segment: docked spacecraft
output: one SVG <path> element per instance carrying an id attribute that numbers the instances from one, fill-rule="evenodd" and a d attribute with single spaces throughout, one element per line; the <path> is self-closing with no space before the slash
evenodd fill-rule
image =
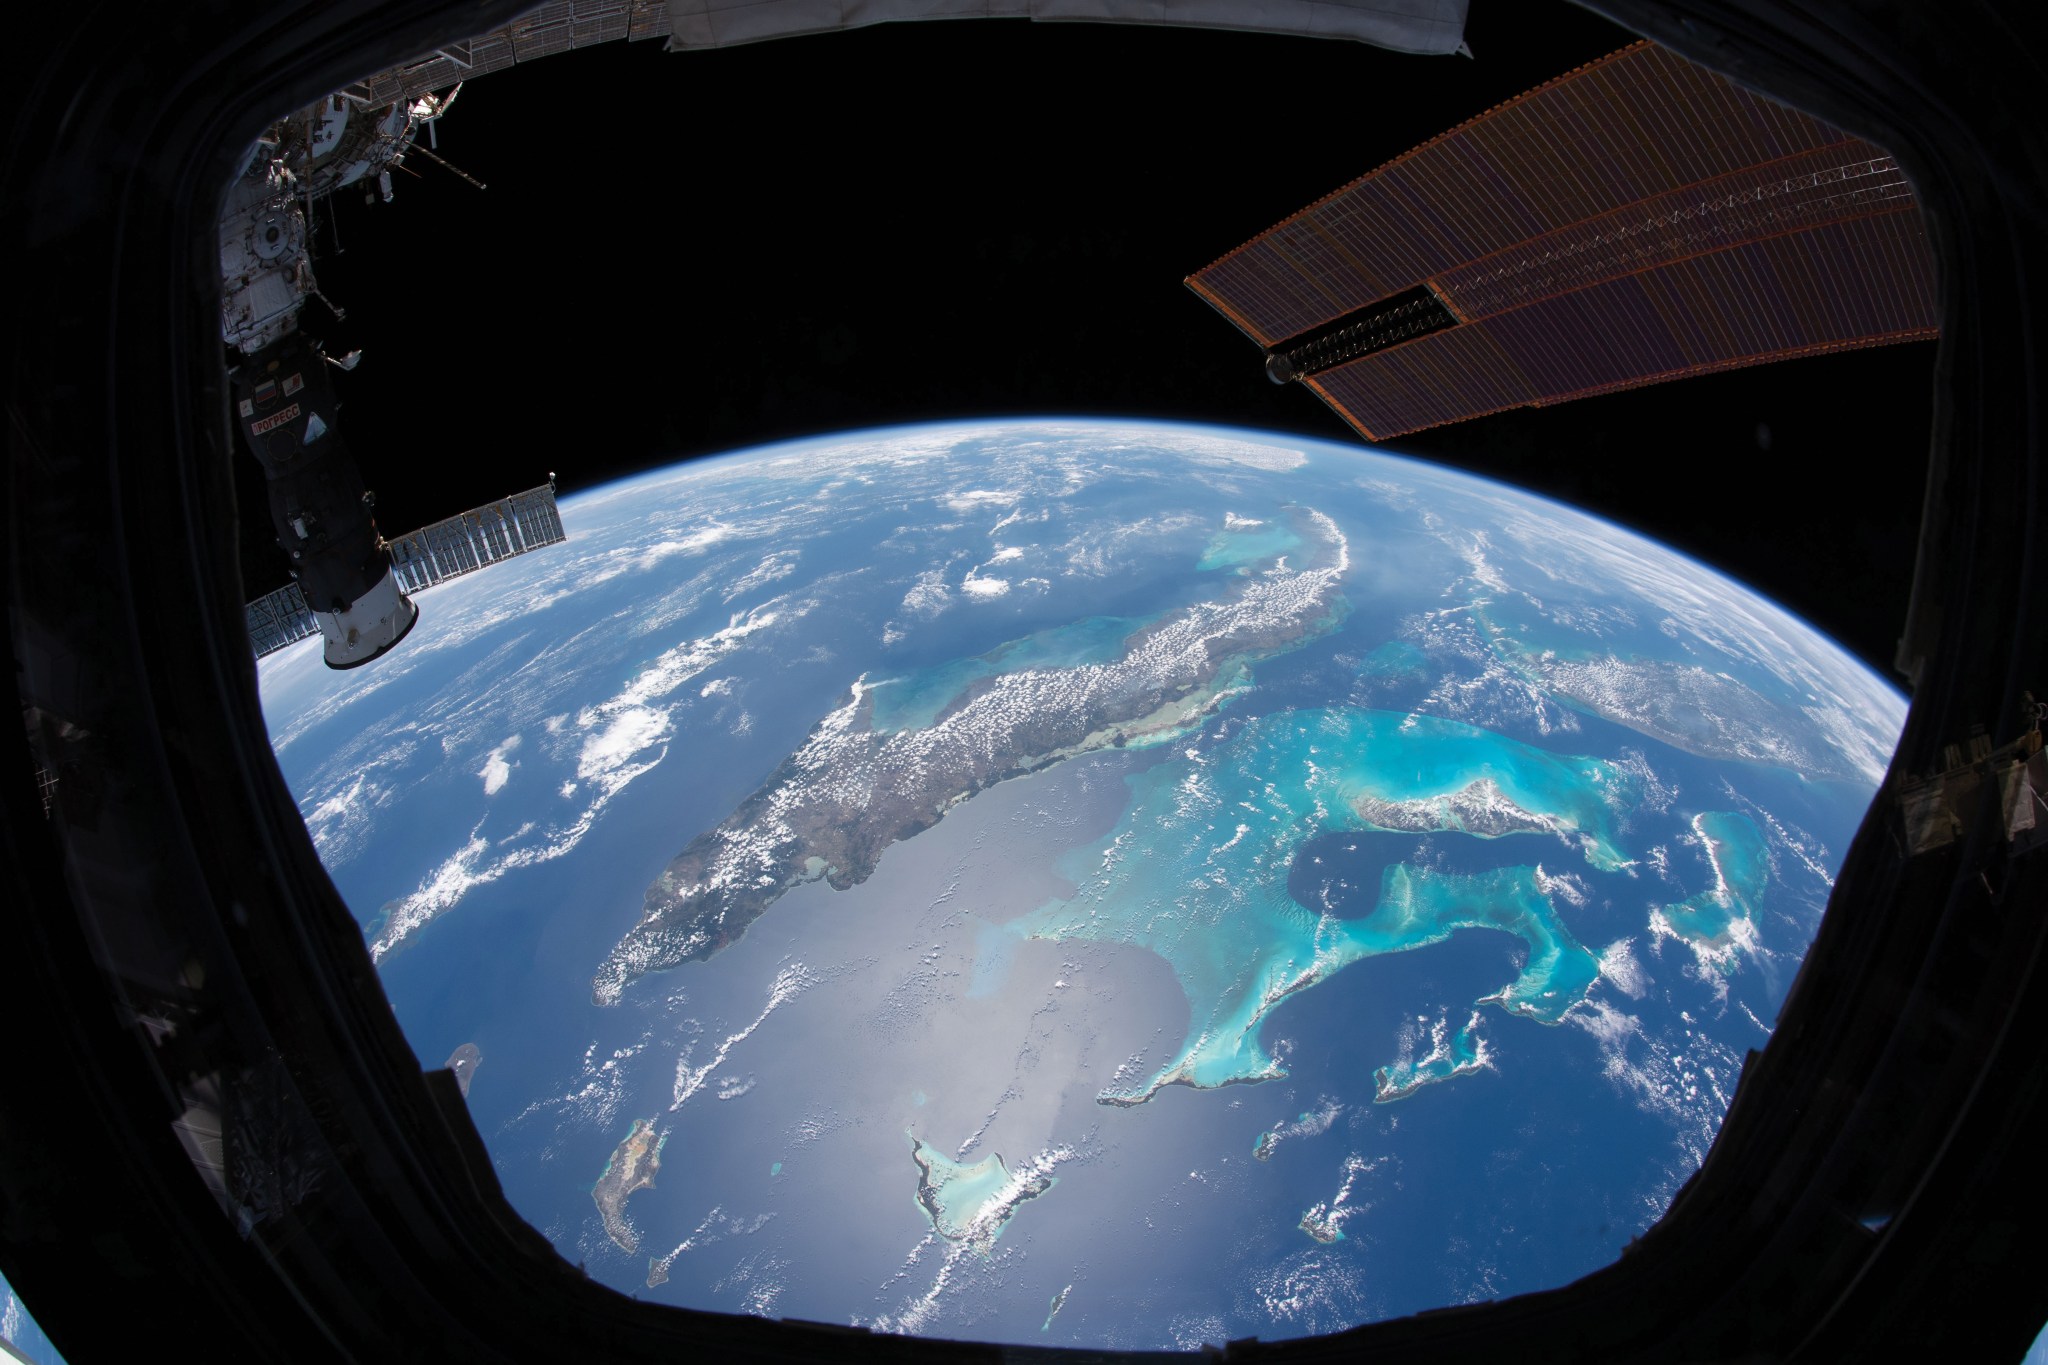
<path id="1" fill-rule="evenodd" d="M 339 432 L 330 366 L 352 369 L 358 355 L 330 359 L 318 340 L 299 331 L 300 315 L 308 299 L 321 297 L 310 256 L 309 214 L 317 200 L 358 183 L 392 198 L 391 171 L 421 131 L 452 104 L 459 87 L 445 99 L 430 93 L 375 109 L 338 92 L 273 124 L 249 149 L 228 193 L 220 221 L 223 338 L 230 350 L 233 399 L 243 441 L 265 470 L 272 522 L 309 620 L 325 638 L 324 661 L 338 670 L 365 664 L 398 644 L 417 621 L 418 609 L 400 588 L 356 463 Z"/>
<path id="2" fill-rule="evenodd" d="M 339 429 L 333 371 L 354 369 L 361 353 L 335 357 L 300 325 L 307 300 L 320 299 L 337 319 L 343 311 L 320 293 L 310 253 L 311 216 L 319 202 L 340 190 L 359 186 L 371 201 L 393 199 L 391 172 L 412 152 L 447 165 L 415 140 L 453 106 L 461 86 L 446 95 L 420 92 L 380 105 L 352 90 L 336 93 L 275 123 L 248 150 L 227 194 L 220 221 L 223 339 L 228 349 L 232 397 L 243 442 L 265 471 L 271 520 L 294 582 L 248 605 L 251 646 L 259 656 L 316 633 L 325 637 L 324 660 L 333 669 L 357 668 L 390 650 L 409 633 L 419 614 L 409 592 L 563 538 L 552 482 L 388 541 L 376 526 L 372 497 Z"/>

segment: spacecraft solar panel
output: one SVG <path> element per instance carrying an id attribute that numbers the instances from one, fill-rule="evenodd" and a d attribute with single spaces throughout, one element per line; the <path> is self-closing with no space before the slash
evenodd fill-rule
<path id="1" fill-rule="evenodd" d="M 401 589 L 409 595 L 500 561 L 566 540 L 556 501 L 554 486 L 551 482 L 426 526 L 387 542 L 393 574 Z M 246 605 L 246 618 L 253 652 L 259 658 L 320 632 L 319 622 L 295 581 Z"/>
<path id="2" fill-rule="evenodd" d="M 1809 116 L 1764 99 L 1645 41 L 1581 68 L 1463 124 L 1328 196 L 1191 277 L 1189 284 L 1371 439 L 1514 407 L 1543 404 L 1792 356 L 1934 336 L 1937 318 L 1932 255 L 1912 187 L 1886 152 Z M 1438 321 L 1397 331 L 1384 325 L 1394 305 L 1422 291 Z"/>
<path id="3" fill-rule="evenodd" d="M 308 607 L 298 583 L 293 582 L 248 604 L 246 608 L 246 619 L 253 652 L 259 658 L 319 632 L 319 625 Z"/>
<path id="4" fill-rule="evenodd" d="M 410 594 L 514 556 L 566 540 L 551 485 L 543 485 L 416 530 L 388 542 L 393 571 L 401 588 Z"/>

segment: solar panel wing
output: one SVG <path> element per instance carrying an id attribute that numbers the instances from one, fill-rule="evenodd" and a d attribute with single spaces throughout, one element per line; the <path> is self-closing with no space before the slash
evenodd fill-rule
<path id="1" fill-rule="evenodd" d="M 1275 356 L 1267 368 L 1277 380 L 1300 377 L 1368 437 L 1383 438 L 1443 422 L 1815 352 L 1930 337 L 1937 327 L 1932 257 L 1910 183 L 1883 149 L 1750 92 L 1647 42 L 1633 45 L 1481 115 L 1328 196 L 1190 278 L 1187 283 Z M 1393 338 L 1377 321 L 1422 290 L 1454 324 Z M 1390 341 L 1370 348 L 1332 346 L 1329 339 L 1371 331 Z"/>
<path id="2" fill-rule="evenodd" d="M 1561 294 L 1389 349 L 1312 376 L 1310 386 L 1366 437 L 1377 439 L 1516 407 L 1546 405 L 1684 377 L 1795 357 L 1932 337 L 1936 304 L 1931 272 L 1909 267 L 1927 245 L 1917 213 L 1896 211 L 1755 242 Z"/>

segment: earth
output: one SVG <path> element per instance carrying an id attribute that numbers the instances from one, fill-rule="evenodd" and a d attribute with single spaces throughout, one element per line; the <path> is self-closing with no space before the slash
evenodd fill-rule
<path id="1" fill-rule="evenodd" d="M 329 673 L 313 639 L 261 662 L 261 690 L 277 758 L 423 1066 L 453 1066 L 512 1204 L 591 1276 L 643 1300 L 949 1337 L 1142 1348 L 1292 1336 L 1562 1284 L 1613 1260 L 1701 1164 L 1749 1051 L 1763 1046 L 1904 719 L 1901 697 L 1832 642 L 1748 589 L 1625 530 L 1506 487 L 1355 447 L 1210 427 L 1037 421 L 865 432 L 700 460 L 565 499 L 566 542 L 429 591 L 407 644 L 367 670 Z"/>

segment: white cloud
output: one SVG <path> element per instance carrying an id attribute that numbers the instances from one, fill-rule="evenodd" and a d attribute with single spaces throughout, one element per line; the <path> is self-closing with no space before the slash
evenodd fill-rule
<path id="1" fill-rule="evenodd" d="M 387 906 L 384 921 L 369 946 L 373 960 L 379 960 L 422 927 L 460 902 L 473 889 L 496 881 L 509 872 L 562 857 L 580 844 L 613 796 L 660 763 L 666 755 L 666 748 L 644 763 L 616 765 L 600 770 L 589 804 L 567 825 L 545 829 L 541 841 L 513 848 L 493 861 L 484 861 L 492 846 L 482 833 L 483 822 L 479 822 L 459 849 L 421 881 L 413 892 Z M 564 783 L 564 798 L 572 795 L 574 784 Z M 513 840 L 535 827 L 529 824 Z"/>
<path id="2" fill-rule="evenodd" d="M 1640 1032 L 1640 1021 L 1637 1017 L 1625 1014 L 1604 1001 L 1589 998 L 1573 1006 L 1565 1016 L 1568 1021 L 1593 1035 L 1610 1059 L 1619 1055 L 1629 1039 Z M 1610 1077 L 1617 1074 L 1614 1066 L 1609 1066 Z"/>
<path id="3" fill-rule="evenodd" d="M 970 596 L 986 599 L 1004 596 L 1010 589 L 1010 583 L 1003 578 L 977 576 L 974 571 L 970 571 L 961 584 L 962 591 Z"/>
<path id="4" fill-rule="evenodd" d="M 1053 1173 L 1060 1165 L 1080 1155 L 1076 1148 L 1061 1143 L 1041 1150 L 1023 1162 L 1006 1166 L 1009 1178 L 966 1219 L 969 1228 L 964 1239 L 943 1241 L 929 1233 L 911 1250 L 900 1270 L 883 1285 L 884 1290 L 906 1277 L 935 1243 L 943 1247 L 943 1258 L 928 1289 L 903 1304 L 896 1313 L 879 1315 L 869 1326 L 902 1335 L 930 1332 L 952 1297 L 970 1297 L 985 1286 L 976 1282 L 997 1263 L 991 1255 L 997 1235 L 1022 1203 L 1055 1180 Z"/>
<path id="5" fill-rule="evenodd" d="M 358 770 L 345 787 L 339 788 L 302 810 L 302 816 L 324 864 L 330 868 L 338 867 L 358 851 L 373 826 L 373 815 L 388 799 L 388 793 L 371 781 L 366 773 Z"/>
<path id="6" fill-rule="evenodd" d="M 613 562 L 608 568 L 591 575 L 587 582 L 591 584 L 606 581 L 630 570 L 646 571 L 673 557 L 698 554 L 738 534 L 736 528 L 722 523 L 714 523 L 691 533 L 643 547 L 630 547 L 615 551 L 606 557 Z"/>
<path id="7" fill-rule="evenodd" d="M 914 614 L 927 616 L 936 615 L 950 605 L 952 595 L 944 582 L 944 569 L 930 569 L 920 573 L 912 587 L 901 601 L 905 610 Z"/>
<path id="8" fill-rule="evenodd" d="M 1358 1176 L 1371 1172 L 1389 1159 L 1383 1156 L 1369 1163 L 1355 1153 L 1348 1155 L 1341 1168 L 1343 1179 L 1337 1192 L 1330 1200 L 1317 1202 L 1302 1215 L 1301 1226 L 1304 1230 L 1313 1229 L 1332 1240 L 1343 1235 L 1344 1224 L 1360 1214 L 1370 1210 L 1371 1204 L 1352 1202 Z"/>
<path id="9" fill-rule="evenodd" d="M 732 584 L 722 596 L 727 603 L 749 592 L 788 577 L 794 572 L 800 552 L 795 550 L 785 550 L 772 553 L 765 557 L 750 571 Z"/>
<path id="10" fill-rule="evenodd" d="M 670 713 L 665 709 L 631 706 L 611 713 L 610 721 L 586 739 L 579 756 L 577 775 L 586 780 L 613 773 L 625 767 L 641 752 L 663 742 L 670 733 Z"/>
<path id="11" fill-rule="evenodd" d="M 583 734 L 573 779 L 562 781 L 557 793 L 565 803 L 581 798 L 585 805 L 564 822 L 541 828 L 531 823 L 500 843 L 495 859 L 480 822 L 462 846 L 423 879 L 412 893 L 391 905 L 371 944 L 373 958 L 379 958 L 434 918 L 452 908 L 473 888 L 495 881 L 511 871 L 561 857 L 581 843 L 612 798 L 666 758 L 675 711 L 689 702 L 657 703 L 739 648 L 750 636 L 776 622 L 778 613 L 764 606 L 733 616 L 728 626 L 708 636 L 686 640 L 664 652 L 610 698 L 575 714 L 572 725 Z M 510 765 L 505 759 L 520 743 L 517 735 L 494 749 L 479 773 L 489 796 L 509 781 Z M 567 719 L 551 716 L 545 726 L 552 734 L 572 733 Z M 739 734 L 752 726 L 752 719 L 743 712 L 732 725 Z M 352 792 L 334 818 L 340 820 L 360 797 Z"/>
<path id="12" fill-rule="evenodd" d="M 1104 531 L 1080 534 L 1059 548 L 1069 564 L 1067 572 L 1095 576 L 1105 576 L 1124 569 L 1127 554 L 1135 550 L 1144 555 L 1155 553 L 1152 548 L 1138 543 L 1154 538 L 1192 531 L 1204 527 L 1203 521 L 1190 514 L 1173 513 L 1153 516 L 1111 527 Z"/>
<path id="13" fill-rule="evenodd" d="M 1600 973 L 1631 999 L 1641 999 L 1645 993 L 1650 980 L 1633 952 L 1633 938 L 1621 938 L 1608 945 L 1600 956 Z"/>
<path id="14" fill-rule="evenodd" d="M 735 1046 L 749 1038 L 777 1008 L 807 991 L 822 979 L 801 961 L 784 961 L 771 984 L 766 1003 L 753 1021 L 725 1038 L 713 1051 L 711 1058 L 699 1067 L 690 1065 L 695 1046 L 685 1046 L 677 1061 L 671 1111 L 678 1109 L 707 1083 L 724 1062 Z"/>
<path id="15" fill-rule="evenodd" d="M 1282 1142 L 1300 1138 L 1316 1137 L 1328 1131 L 1344 1111 L 1344 1105 L 1327 1095 L 1322 1095 L 1312 1109 L 1302 1112 L 1296 1119 L 1280 1123 L 1267 1130 L 1256 1145 L 1256 1155 L 1263 1160 L 1270 1159 L 1271 1154 Z"/>
<path id="16" fill-rule="evenodd" d="M 1220 467 L 1239 465 L 1274 471 L 1292 470 L 1306 463 L 1306 453 L 1297 448 L 1274 444 L 1270 439 L 1243 439 L 1219 433 L 1193 432 L 1181 428 L 1095 428 L 1088 432 L 1099 461 L 1112 464 L 1119 448 L 1166 452 L 1192 464 Z"/>
<path id="17" fill-rule="evenodd" d="M 1020 500 L 1019 492 L 1002 490 L 966 490 L 944 496 L 939 500 L 956 513 L 969 513 L 979 508 L 993 505 L 1012 506 Z"/>
<path id="18" fill-rule="evenodd" d="M 522 737 L 514 735 L 504 741 L 491 751 L 478 775 L 483 780 L 485 796 L 494 796 L 505 786 L 515 765 L 507 761 L 509 755 L 518 749 Z"/>
<path id="19" fill-rule="evenodd" d="M 727 626 L 708 636 L 687 640 L 669 649 L 639 673 L 617 697 L 581 712 L 576 720 L 580 728 L 590 729 L 594 723 L 593 717 L 611 710 L 638 706 L 667 695 L 735 651 L 750 636 L 776 623 L 780 614 L 767 608 L 773 604 L 763 604 L 746 613 L 732 615 Z"/>

